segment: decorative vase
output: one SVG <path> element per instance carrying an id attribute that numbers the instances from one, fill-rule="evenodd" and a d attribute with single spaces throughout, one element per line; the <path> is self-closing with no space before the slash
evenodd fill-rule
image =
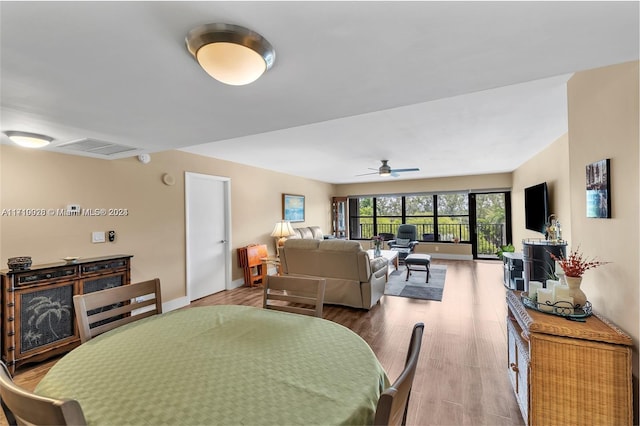
<path id="1" fill-rule="evenodd" d="M 376 245 L 374 249 L 374 257 L 380 257 L 381 255 L 380 245 Z"/>
<path id="2" fill-rule="evenodd" d="M 581 286 L 582 277 L 577 277 L 565 276 L 566 282 L 570 290 L 570 297 L 573 297 L 574 304 L 575 306 L 584 307 L 587 300 L 585 293 L 581 290 L 580 286 Z"/>

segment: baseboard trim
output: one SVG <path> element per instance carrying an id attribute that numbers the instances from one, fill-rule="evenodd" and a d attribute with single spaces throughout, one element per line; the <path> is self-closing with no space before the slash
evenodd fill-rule
<path id="1" fill-rule="evenodd" d="M 190 302 L 186 296 L 184 297 L 179 297 L 181 298 L 171 300 L 162 304 L 163 310 L 163 312 L 167 312 L 181 308 L 186 306 L 190 304 Z"/>
<path id="2" fill-rule="evenodd" d="M 163 312 L 167 312 L 182 308 L 189 305 L 190 303 L 189 299 L 186 296 L 171 300 L 167 302 L 163 302 L 162 307 L 163 305 Z M 238 288 L 244 285 L 244 279 L 242 278 L 231 282 L 229 286 L 226 290 L 230 290 L 233 289 Z"/>

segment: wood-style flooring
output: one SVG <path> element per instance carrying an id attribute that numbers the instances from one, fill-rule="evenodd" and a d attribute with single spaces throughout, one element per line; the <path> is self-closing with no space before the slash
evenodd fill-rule
<path id="1" fill-rule="evenodd" d="M 507 375 L 506 323 L 505 289 L 502 284 L 502 263 L 494 261 L 459 261 L 434 259 L 433 264 L 447 264 L 447 272 L 442 302 L 409 299 L 384 295 L 379 305 L 369 311 L 333 306 L 324 306 L 324 318 L 344 325 L 358 334 L 370 345 L 393 382 L 403 368 L 412 327 L 415 323 L 422 322 L 426 325 L 409 407 L 408 424 L 417 425 L 520 425 L 524 424 Z M 194 302 L 191 306 L 222 304 L 234 304 L 262 306 L 262 287 L 242 288 L 221 292 Z M 34 389 L 40 379 L 54 363 L 55 359 L 44 363 L 18 370 L 14 381 L 28 389 Z"/>

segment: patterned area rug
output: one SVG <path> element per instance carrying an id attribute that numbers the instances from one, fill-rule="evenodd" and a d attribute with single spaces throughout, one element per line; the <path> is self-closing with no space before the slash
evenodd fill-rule
<path id="1" fill-rule="evenodd" d="M 387 282 L 385 291 L 385 295 L 397 296 L 418 299 L 441 301 L 444 287 L 447 267 L 444 265 L 431 265 L 430 270 L 429 283 L 425 283 L 425 276 L 426 272 L 420 271 L 412 271 L 408 281 L 405 281 L 406 275 L 406 266 L 400 265 L 399 269 L 391 273 Z"/>

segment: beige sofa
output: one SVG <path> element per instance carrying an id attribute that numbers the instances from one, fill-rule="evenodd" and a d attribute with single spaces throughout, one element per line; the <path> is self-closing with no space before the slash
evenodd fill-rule
<path id="1" fill-rule="evenodd" d="M 384 258 L 370 259 L 367 252 L 363 250 L 357 241 L 342 240 L 288 239 L 280 251 L 280 258 L 283 274 L 294 276 L 326 278 L 326 284 L 324 300 L 325 304 L 335 304 L 367 309 L 373 307 L 380 299 L 384 293 L 388 263 Z"/>
<path id="2" fill-rule="evenodd" d="M 319 226 L 309 226 L 307 227 L 294 228 L 295 234 L 287 238 L 291 239 L 309 239 L 324 240 L 324 234 Z"/>

